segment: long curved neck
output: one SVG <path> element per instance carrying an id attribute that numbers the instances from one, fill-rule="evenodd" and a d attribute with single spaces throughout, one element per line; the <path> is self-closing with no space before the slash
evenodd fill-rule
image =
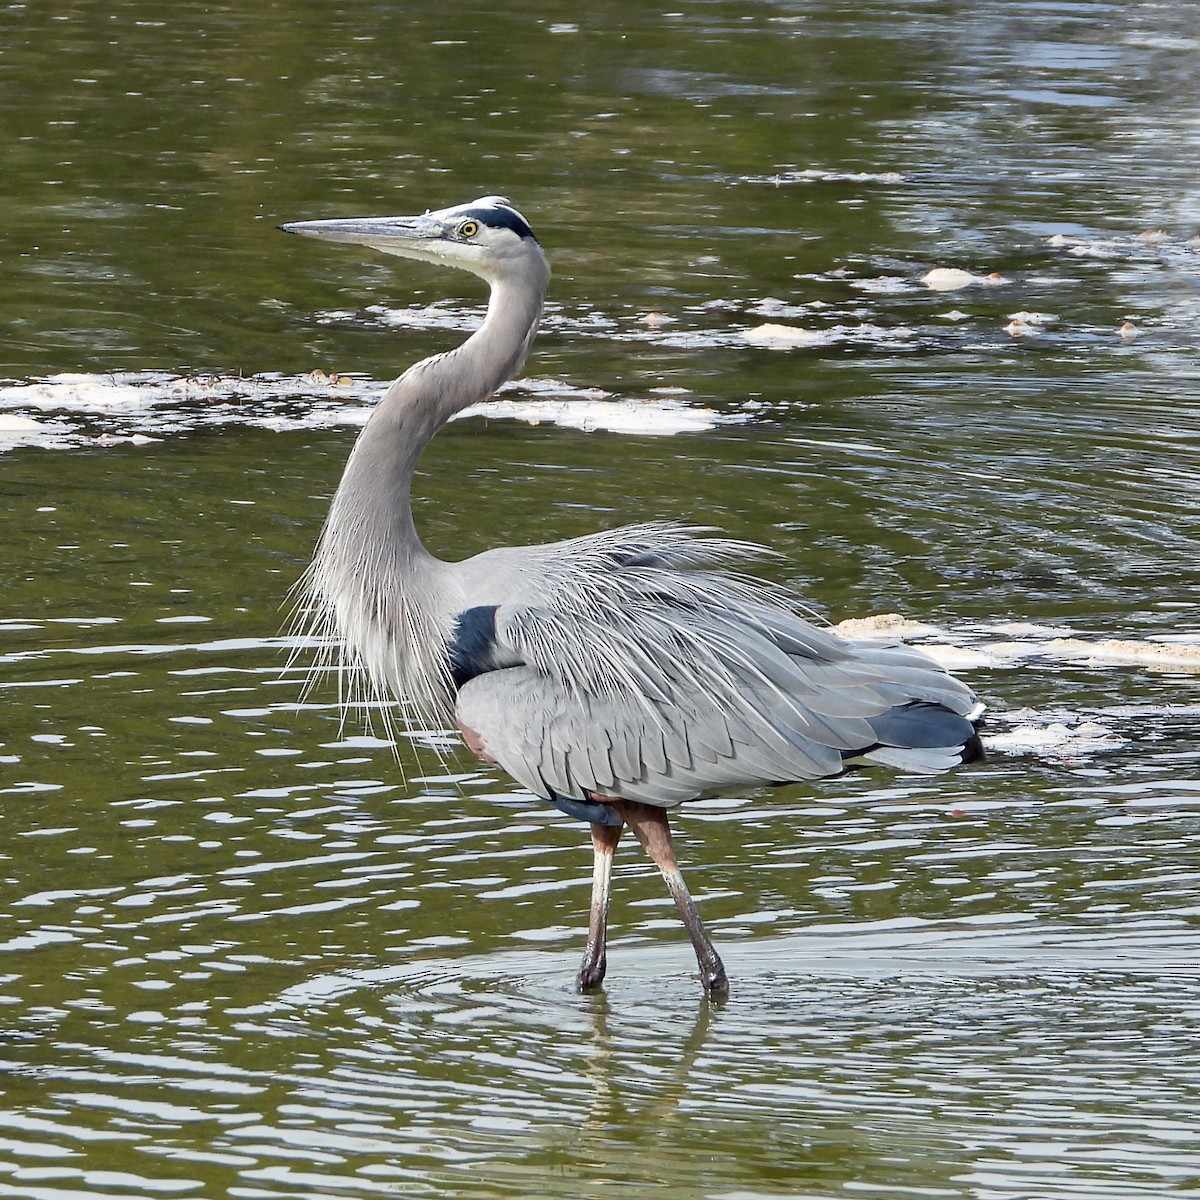
<path id="1" fill-rule="evenodd" d="M 480 328 L 457 349 L 418 362 L 396 380 L 379 403 L 360 436 L 349 459 L 330 514 L 330 522 L 339 524 L 338 537 L 346 536 L 346 520 L 362 534 L 364 525 L 383 531 L 380 541 L 392 546 L 406 545 L 418 553 L 423 551 L 413 525 L 410 501 L 411 483 L 419 457 L 438 430 L 458 412 L 489 397 L 521 368 L 534 338 L 541 315 L 549 274 L 543 259 L 518 278 L 493 281 L 486 318 Z"/>
<path id="2" fill-rule="evenodd" d="M 444 565 L 427 552 L 417 536 L 411 510 L 411 485 L 418 458 L 432 437 L 456 412 L 487 398 L 521 367 L 537 330 L 550 271 L 539 249 L 511 279 L 493 280 L 487 315 L 481 327 L 460 347 L 417 363 L 394 382 L 369 419 L 348 460 L 305 581 L 300 624 L 340 643 L 342 661 L 365 675 L 370 693 L 408 699 L 421 710 L 447 715 L 451 708 L 444 646 L 459 607 Z"/>

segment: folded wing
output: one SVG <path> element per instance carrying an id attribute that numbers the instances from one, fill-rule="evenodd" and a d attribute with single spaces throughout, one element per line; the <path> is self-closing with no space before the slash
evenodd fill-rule
<path id="1" fill-rule="evenodd" d="M 643 571 L 617 605 L 501 604 L 487 611 L 488 645 L 478 611 L 470 620 L 480 672 L 460 679 L 457 719 L 480 739 L 488 755 L 530 790 L 547 799 L 613 796 L 669 808 L 685 800 L 739 788 L 835 775 L 856 761 L 874 761 L 915 772 L 940 771 L 974 755 L 979 745 L 971 719 L 978 704 L 970 690 L 911 647 L 846 642 L 739 585 L 736 595 L 698 586 L 695 576 L 686 589 L 655 587 L 654 571 Z"/>

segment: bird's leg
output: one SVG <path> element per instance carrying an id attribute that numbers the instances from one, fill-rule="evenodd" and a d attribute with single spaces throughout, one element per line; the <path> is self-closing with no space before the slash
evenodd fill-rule
<path id="1" fill-rule="evenodd" d="M 631 801 L 618 801 L 613 803 L 618 813 L 631 828 L 643 847 L 660 869 L 695 949 L 702 985 L 711 994 L 722 996 L 728 993 L 729 985 L 722 962 L 706 931 L 682 875 L 675 854 L 667 813 L 664 809 Z"/>
<path id="2" fill-rule="evenodd" d="M 594 854 L 592 894 L 587 945 L 577 978 L 577 987 L 581 992 L 598 987 L 604 979 L 606 968 L 606 942 L 613 859 L 623 826 L 592 823 L 590 827 Z"/>

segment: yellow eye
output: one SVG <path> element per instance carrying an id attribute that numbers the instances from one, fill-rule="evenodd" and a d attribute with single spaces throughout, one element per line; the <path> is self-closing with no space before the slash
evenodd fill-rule
<path id="1" fill-rule="evenodd" d="M 472 220 L 467 220 L 461 224 L 458 231 L 460 236 L 466 239 L 475 238 L 479 228 L 478 223 Z"/>

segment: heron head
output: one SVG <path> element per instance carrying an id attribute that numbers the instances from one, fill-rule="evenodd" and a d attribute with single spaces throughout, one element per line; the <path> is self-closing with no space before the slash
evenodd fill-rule
<path id="1" fill-rule="evenodd" d="M 490 196 L 417 216 L 337 219 L 292 222 L 279 226 L 283 231 L 317 239 L 365 245 L 389 254 L 464 269 L 491 281 L 508 273 L 516 263 L 533 258 L 545 262 L 538 241 L 527 221 L 505 197 Z"/>

